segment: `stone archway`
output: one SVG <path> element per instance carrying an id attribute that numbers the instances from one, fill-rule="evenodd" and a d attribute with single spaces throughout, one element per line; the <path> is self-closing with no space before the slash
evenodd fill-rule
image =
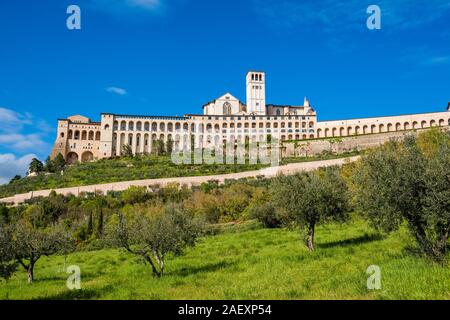
<path id="1" fill-rule="evenodd" d="M 66 159 L 67 164 L 69 164 L 69 165 L 77 163 L 79 159 L 78 154 L 74 152 L 71 152 L 67 154 Z"/>
<path id="2" fill-rule="evenodd" d="M 81 159 L 82 162 L 89 162 L 94 160 L 94 157 L 92 152 L 90 151 L 86 151 L 84 152 L 83 153 Z"/>

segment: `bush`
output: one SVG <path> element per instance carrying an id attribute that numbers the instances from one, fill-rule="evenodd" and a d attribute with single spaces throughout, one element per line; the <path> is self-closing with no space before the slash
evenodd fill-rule
<path id="1" fill-rule="evenodd" d="M 255 219 L 262 223 L 264 227 L 269 228 L 276 228 L 281 226 L 281 221 L 277 213 L 275 208 L 271 202 L 267 202 L 265 203 L 252 205 L 249 210 L 249 214 L 250 218 Z"/>

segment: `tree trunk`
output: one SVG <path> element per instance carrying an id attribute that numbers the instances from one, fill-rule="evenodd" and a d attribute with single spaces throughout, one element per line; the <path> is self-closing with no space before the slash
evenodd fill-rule
<path id="1" fill-rule="evenodd" d="M 165 263 L 164 262 L 164 257 L 165 256 L 161 257 L 160 262 L 160 270 L 162 276 L 164 272 Z"/>
<path id="2" fill-rule="evenodd" d="M 308 249 L 310 252 L 314 250 L 314 231 L 315 227 L 314 224 L 310 224 L 308 228 L 307 237 L 306 242 L 307 240 L 307 245 Z"/>
<path id="3" fill-rule="evenodd" d="M 28 283 L 30 284 L 33 283 L 34 277 L 34 264 L 30 262 L 30 263 L 27 270 L 28 279 Z"/>
<path id="4" fill-rule="evenodd" d="M 158 273 L 158 271 L 150 256 L 145 256 L 145 257 L 147 261 L 151 266 L 153 274 L 153 276 L 160 277 L 161 275 L 159 271 Z"/>

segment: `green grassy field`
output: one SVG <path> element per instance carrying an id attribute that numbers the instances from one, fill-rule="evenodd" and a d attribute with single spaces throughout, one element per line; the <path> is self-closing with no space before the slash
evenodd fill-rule
<path id="1" fill-rule="evenodd" d="M 377 236 L 363 221 L 354 220 L 346 225 L 334 224 L 318 228 L 316 252 L 308 253 L 300 241 L 298 232 L 282 229 L 230 228 L 224 233 L 203 238 L 195 248 L 190 248 L 183 256 L 169 258 L 167 266 L 167 274 L 161 279 L 152 278 L 149 267 L 136 262 L 134 257 L 118 250 L 106 250 L 71 254 L 67 260 L 67 265 L 78 265 L 81 269 L 82 290 L 72 291 L 67 289 L 65 283 L 68 275 L 63 271 L 64 258 L 60 256 L 44 258 L 35 267 L 35 283 L 27 285 L 25 271 L 18 272 L 9 282 L 0 284 L 0 299 L 220 299 L 450 299 L 450 267 L 432 263 L 411 253 L 406 244 L 411 242 L 405 230 L 386 237 Z M 367 290 L 366 283 L 368 276 L 365 271 L 369 265 L 379 265 L 382 272 L 382 289 L 375 291 Z"/>

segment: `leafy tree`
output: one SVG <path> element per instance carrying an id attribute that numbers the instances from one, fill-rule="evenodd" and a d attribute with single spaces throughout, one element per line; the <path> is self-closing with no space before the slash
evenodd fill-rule
<path id="1" fill-rule="evenodd" d="M 10 180 L 9 184 L 13 184 L 15 181 L 19 181 L 22 177 L 20 175 L 16 175 Z"/>
<path id="2" fill-rule="evenodd" d="M 0 223 L 0 278 L 9 279 L 16 270 L 17 268 L 17 263 L 14 258 L 15 258 L 12 243 L 13 239 L 12 234 L 10 229 L 7 225 Z"/>
<path id="3" fill-rule="evenodd" d="M 51 157 L 47 157 L 46 161 L 45 162 L 44 168 L 43 170 L 50 173 L 54 173 L 55 171 L 54 162 L 49 158 Z"/>
<path id="4" fill-rule="evenodd" d="M 122 156 L 129 157 L 133 157 L 133 153 L 132 148 L 129 144 L 124 144 L 122 147 L 122 153 L 121 151 Z"/>
<path id="5" fill-rule="evenodd" d="M 315 227 L 320 223 L 325 223 L 331 221 L 337 221 L 342 222 L 348 219 L 348 194 L 346 185 L 341 177 L 337 168 L 332 167 L 311 172 L 298 174 L 290 176 L 283 176 L 276 179 L 272 187 L 273 197 L 273 204 L 279 214 L 281 219 L 286 223 L 297 226 L 306 231 L 305 243 L 310 251 L 314 250 L 314 245 Z"/>
<path id="6" fill-rule="evenodd" d="M 450 136 L 436 129 L 421 135 L 418 139 L 412 136 L 406 137 L 403 143 L 396 141 L 389 142 L 364 156 L 356 166 L 352 180 L 357 205 L 368 218 L 374 227 L 385 232 L 390 232 L 398 229 L 405 220 L 409 230 L 415 239 L 421 252 L 436 260 L 443 260 L 446 255 L 448 241 L 450 233 Z"/>
<path id="7" fill-rule="evenodd" d="M 26 270 L 28 277 L 28 283 L 32 283 L 34 279 L 34 267 L 38 260 L 43 256 L 48 256 L 57 253 L 66 253 L 74 249 L 74 244 L 70 235 L 60 226 L 50 226 L 46 228 L 38 228 L 24 219 L 21 219 L 14 224 L 14 231 L 11 244 L 15 260 Z"/>
<path id="8" fill-rule="evenodd" d="M 31 162 L 30 163 L 29 168 L 29 172 L 32 173 L 40 173 L 43 171 L 44 167 L 43 163 L 39 160 L 37 158 L 33 158 Z"/>
<path id="9" fill-rule="evenodd" d="M 27 220 L 31 222 L 35 226 L 40 227 L 44 227 L 48 225 L 56 225 L 61 216 L 63 216 L 67 211 L 66 199 L 62 194 L 57 195 L 53 190 L 48 197 L 41 200 L 38 203 L 31 205 L 25 209 L 24 215 Z"/>
<path id="10" fill-rule="evenodd" d="M 170 253 L 177 255 L 181 254 L 186 247 L 194 245 L 199 234 L 200 230 L 199 225 L 186 213 L 182 207 L 171 204 L 163 208 L 155 206 L 151 207 L 145 206 L 137 206 L 113 216 L 108 224 L 107 233 L 109 241 L 114 245 L 123 248 L 130 253 L 141 257 L 144 261 L 150 265 L 154 276 L 161 277 L 164 273 L 166 256 Z"/>
<path id="11" fill-rule="evenodd" d="M 58 153 L 56 157 L 53 160 L 54 173 L 55 172 L 57 173 L 64 169 L 66 162 L 63 155 L 60 153 Z"/>
<path id="12" fill-rule="evenodd" d="M 172 138 L 169 137 L 166 144 L 166 151 L 168 155 L 171 155 L 173 151 L 173 143 L 174 145 Z"/>
<path id="13" fill-rule="evenodd" d="M 156 151 L 157 155 L 164 155 L 166 153 L 164 141 L 162 140 L 157 140 L 156 143 Z"/>

